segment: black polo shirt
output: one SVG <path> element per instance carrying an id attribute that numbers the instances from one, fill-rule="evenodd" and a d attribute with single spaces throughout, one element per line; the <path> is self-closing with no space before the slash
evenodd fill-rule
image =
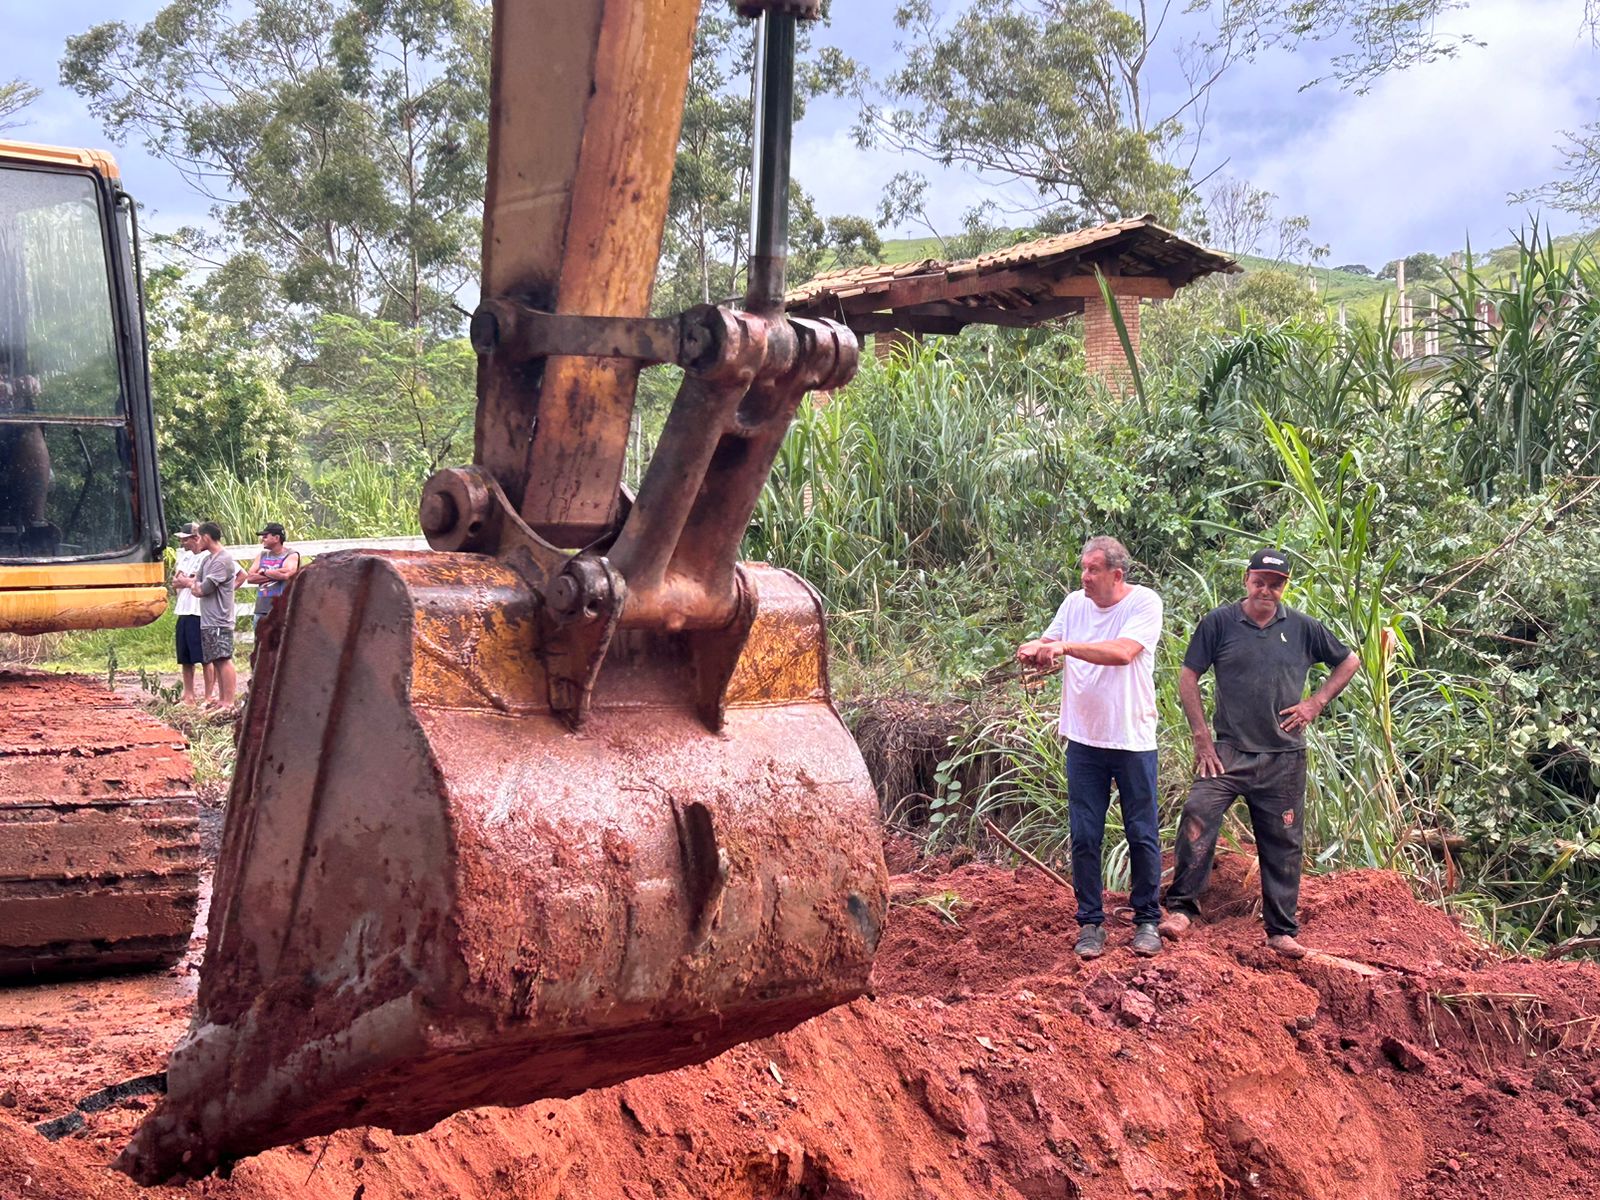
<path id="1" fill-rule="evenodd" d="M 1281 711 L 1304 699 L 1307 673 L 1315 661 L 1335 667 L 1352 652 L 1317 620 L 1280 603 L 1275 617 L 1264 627 L 1259 627 L 1244 613 L 1242 600 L 1213 609 L 1201 619 L 1189 643 L 1182 665 L 1202 675 L 1209 667 L 1215 671 L 1214 740 L 1249 753 L 1272 753 L 1304 749 L 1304 731 L 1291 734 L 1280 728 Z"/>

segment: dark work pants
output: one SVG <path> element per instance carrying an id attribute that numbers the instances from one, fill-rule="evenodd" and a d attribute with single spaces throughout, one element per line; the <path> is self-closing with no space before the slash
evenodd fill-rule
<path id="1" fill-rule="evenodd" d="M 1199 916 L 1199 898 L 1207 886 L 1220 829 L 1227 810 L 1237 798 L 1246 800 L 1259 856 L 1264 921 L 1268 935 L 1298 934 L 1297 909 L 1302 867 L 1306 755 L 1305 750 L 1260 754 L 1248 753 L 1220 743 L 1215 747 L 1226 772 L 1219 777 L 1194 779 L 1181 818 L 1177 840 L 1175 876 L 1165 898 L 1168 910 Z"/>
<path id="2" fill-rule="evenodd" d="M 1081 925 L 1104 923 L 1102 859 L 1105 825 L 1112 781 L 1117 785 L 1126 838 L 1129 846 L 1132 881 L 1131 900 L 1136 922 L 1155 922 L 1160 920 L 1159 886 L 1161 871 L 1157 793 L 1157 752 L 1100 748 L 1071 741 L 1066 742 L 1073 887 L 1077 901 L 1077 921 Z"/>

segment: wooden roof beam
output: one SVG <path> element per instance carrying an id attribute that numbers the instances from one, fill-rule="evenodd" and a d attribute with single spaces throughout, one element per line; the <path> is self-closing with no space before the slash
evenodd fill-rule
<path id="1" fill-rule="evenodd" d="M 873 289 L 830 299 L 852 324 L 855 316 L 891 310 L 903 311 L 923 305 L 1012 291 L 1036 293 L 1043 289 L 1049 296 L 1088 298 L 1100 294 L 1094 274 L 1052 277 L 1052 272 L 1034 266 L 950 279 L 941 273 L 895 279 L 884 289 Z M 1108 276 L 1117 295 L 1156 299 L 1171 299 L 1177 288 L 1163 276 Z"/>
<path id="2" fill-rule="evenodd" d="M 1032 328 L 1050 320 L 1082 314 L 1085 301 L 1077 296 L 1050 300 L 1017 309 L 970 306 L 941 302 L 914 306 L 893 311 L 850 315 L 849 324 L 857 333 L 874 333 L 895 330 L 914 333 L 949 334 L 959 332 L 968 325 L 983 324 L 1012 328 Z"/>
<path id="3" fill-rule="evenodd" d="M 1002 308 L 990 306 L 969 306 L 946 303 L 926 304 L 896 311 L 895 316 L 922 316 L 951 317 L 975 324 L 986 324 L 1004 327 L 1029 328 L 1050 320 L 1083 313 L 1084 301 L 1080 298 L 1071 298 L 1050 299 L 1013 308 Z"/>
<path id="4" fill-rule="evenodd" d="M 968 319 L 938 316 L 920 316 L 884 312 L 880 313 L 852 314 L 848 320 L 849 327 L 858 334 L 896 332 L 949 335 L 957 334 L 974 321 Z"/>
<path id="5" fill-rule="evenodd" d="M 876 309 L 904 309 L 918 305 L 1015 289 L 1037 289 L 1043 281 L 1038 268 L 1024 268 L 966 276 L 953 281 L 942 274 L 912 277 L 894 281 L 886 292 L 869 297 L 863 296 Z"/>
<path id="6" fill-rule="evenodd" d="M 1111 292 L 1120 297 L 1135 297 L 1143 299 L 1169 299 L 1175 295 L 1176 288 L 1169 280 L 1161 276 L 1123 276 L 1106 276 Z M 1050 294 L 1059 297 L 1095 298 L 1100 295 L 1099 281 L 1091 274 L 1065 276 L 1055 281 L 1050 288 Z"/>

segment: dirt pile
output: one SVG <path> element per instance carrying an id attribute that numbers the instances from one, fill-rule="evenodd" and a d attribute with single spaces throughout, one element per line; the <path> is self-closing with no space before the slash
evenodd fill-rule
<path id="1" fill-rule="evenodd" d="M 241 1163 L 232 1178 L 191 1185 L 189 1196 L 390 1200 L 448 1197 L 588 1200 L 965 1197 L 1316 1198 L 1594 1197 L 1600 1193 L 1600 966 L 1503 960 L 1470 942 L 1443 914 L 1415 903 L 1398 877 L 1371 871 L 1307 881 L 1304 936 L 1323 953 L 1291 965 L 1264 951 L 1244 861 L 1222 860 L 1212 891 L 1211 922 L 1157 961 L 1130 956 L 1127 925 L 1114 926 L 1111 953 L 1089 966 L 1073 959 L 1071 900 L 1038 872 L 979 865 L 901 875 L 871 998 L 697 1067 L 554 1103 L 459 1114 L 419 1137 L 355 1130 Z M 131 1094 L 85 1114 L 77 1131 L 50 1143 L 32 1129 L 107 1085 L 157 1070 L 186 1017 L 190 984 L 182 975 L 31 989 L 0 996 L 0 1198 L 134 1197 L 139 1190 L 105 1167 L 152 1098 Z"/>

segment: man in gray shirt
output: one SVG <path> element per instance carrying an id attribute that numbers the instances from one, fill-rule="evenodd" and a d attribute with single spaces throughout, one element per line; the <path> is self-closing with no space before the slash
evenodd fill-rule
<path id="1" fill-rule="evenodd" d="M 237 564 L 221 544 L 222 531 L 214 521 L 199 524 L 200 549 L 208 553 L 199 576 L 190 584 L 190 589 L 200 600 L 201 645 L 203 663 L 216 669 L 219 704 L 225 708 L 231 708 L 235 700 L 236 672 L 232 659 L 235 622 L 235 591 L 240 573 Z"/>
<path id="2" fill-rule="evenodd" d="M 1199 897 L 1207 885 L 1222 821 L 1235 799 L 1246 801 L 1256 842 L 1268 947 L 1290 958 L 1305 955 L 1298 938 L 1297 907 L 1302 868 L 1306 757 L 1304 731 L 1355 676 L 1361 660 L 1320 623 L 1281 603 L 1291 566 L 1282 549 L 1258 550 L 1246 568 L 1244 599 L 1214 609 L 1200 621 L 1188 645 L 1178 687 L 1193 737 L 1196 774 L 1180 821 L 1174 878 L 1166 896 L 1168 915 L 1159 928 L 1164 937 L 1180 938 L 1199 913 Z M 1209 668 L 1215 675 L 1215 738 L 1207 723 L 1198 681 Z M 1330 674 L 1312 696 L 1304 696 L 1308 669 L 1317 661 L 1331 667 Z"/>

